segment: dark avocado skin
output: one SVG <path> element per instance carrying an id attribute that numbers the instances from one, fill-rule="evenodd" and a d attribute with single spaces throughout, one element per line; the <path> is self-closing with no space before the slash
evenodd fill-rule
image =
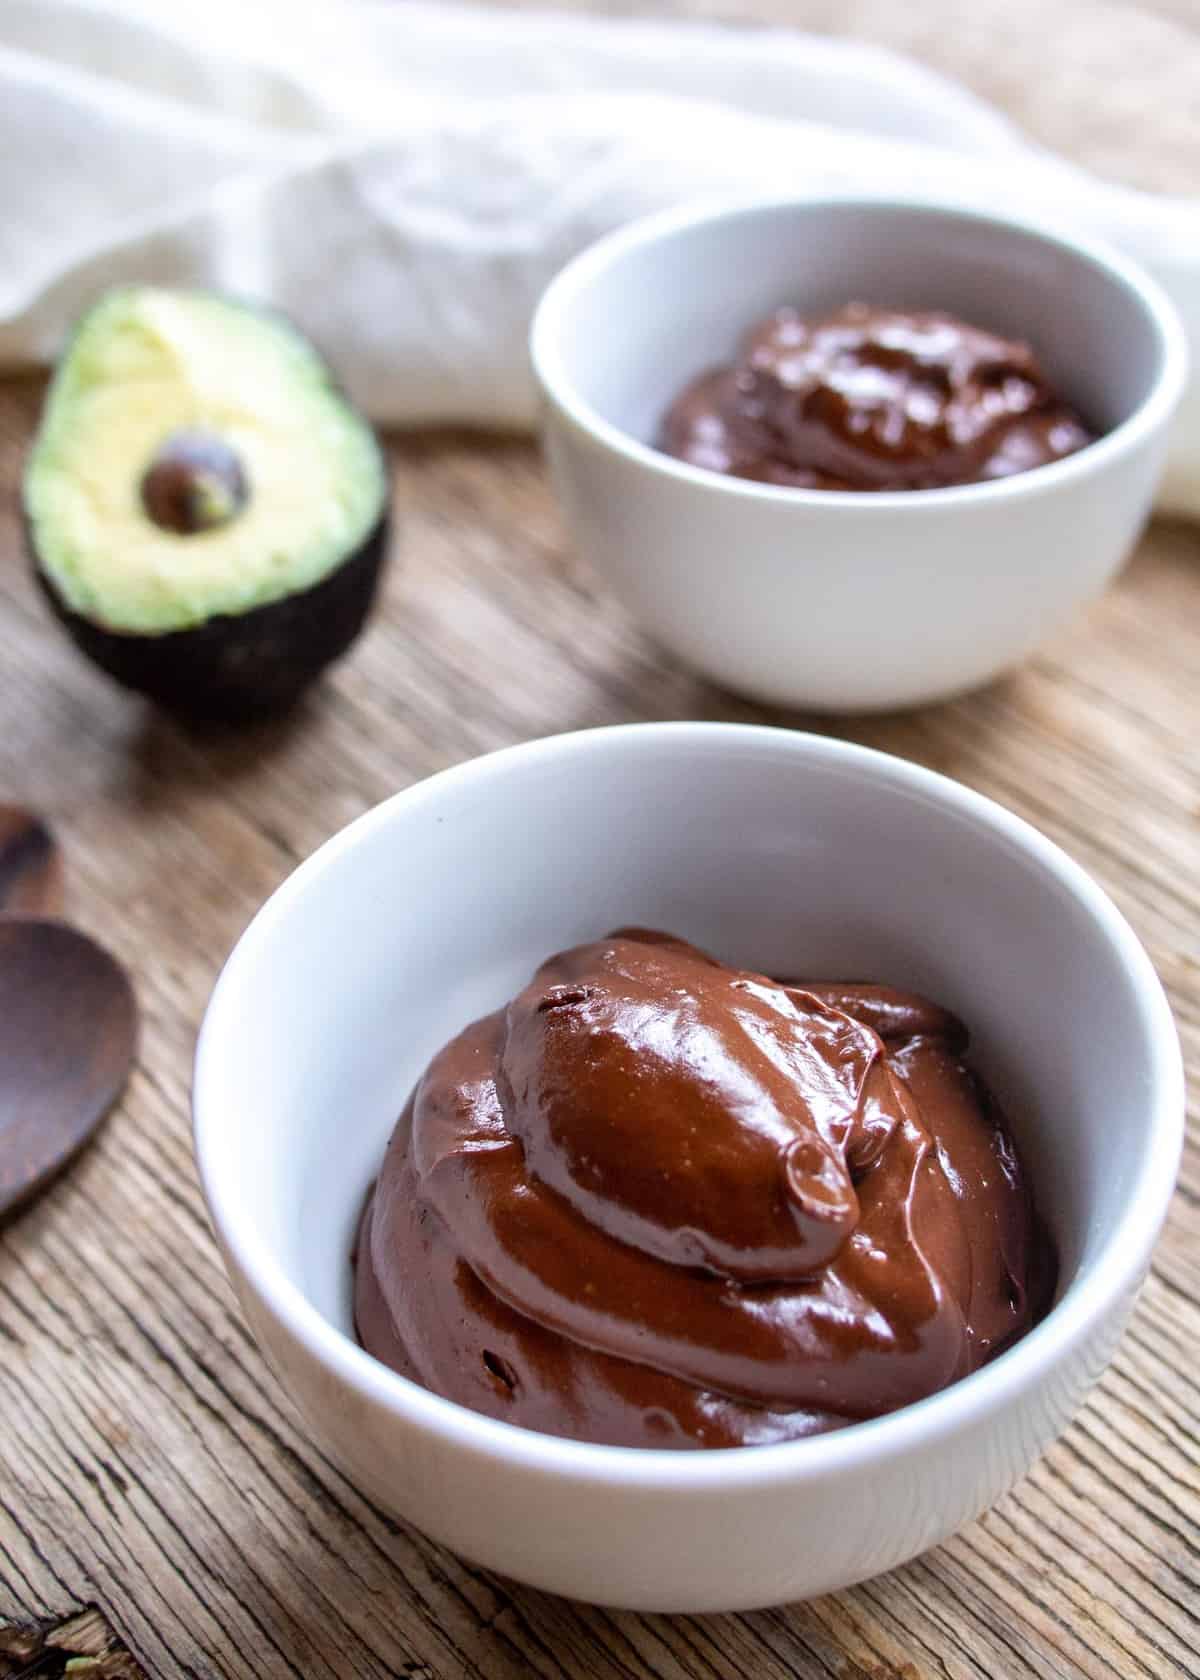
<path id="1" fill-rule="evenodd" d="M 49 605 L 81 650 L 120 684 L 152 698 L 167 709 L 195 718 L 240 721 L 285 710 L 360 635 L 374 602 L 390 536 L 390 509 L 386 506 L 371 533 L 345 561 L 314 586 L 238 615 L 217 615 L 198 626 L 154 636 L 111 631 L 66 607 L 40 566 L 28 526 L 25 532 L 34 574 Z"/>

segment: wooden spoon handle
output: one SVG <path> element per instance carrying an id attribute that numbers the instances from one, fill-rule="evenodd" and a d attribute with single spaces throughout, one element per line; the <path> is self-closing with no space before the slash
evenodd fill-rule
<path id="1" fill-rule="evenodd" d="M 40 916 L 56 915 L 61 911 L 63 898 L 63 877 L 61 853 L 49 829 L 35 813 L 17 806 L 0 804 L 0 910 Z"/>

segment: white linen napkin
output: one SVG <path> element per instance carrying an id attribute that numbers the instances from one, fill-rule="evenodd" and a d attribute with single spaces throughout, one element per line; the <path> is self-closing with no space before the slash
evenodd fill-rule
<path id="1" fill-rule="evenodd" d="M 633 215 L 702 196 L 853 188 L 948 195 L 969 202 L 1007 205 L 1103 237 L 1145 263 L 1182 312 L 1197 366 L 1177 424 L 1161 506 L 1200 517 L 1200 199 L 1165 199 L 1106 184 L 1025 141 L 1005 120 L 950 82 L 883 50 L 773 30 L 517 13 L 388 0 L 0 0 L 0 368 L 49 361 L 73 319 L 101 287 L 124 279 L 215 286 L 261 297 L 292 315 L 323 346 L 355 400 L 384 425 L 452 421 L 527 428 L 536 414 L 524 337 L 543 284 L 574 251 Z"/>

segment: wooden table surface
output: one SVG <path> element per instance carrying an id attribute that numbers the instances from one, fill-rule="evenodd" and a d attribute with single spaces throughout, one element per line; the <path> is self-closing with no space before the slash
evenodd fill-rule
<path id="1" fill-rule="evenodd" d="M 299 860 L 342 823 L 420 776 L 483 750 L 554 731 L 631 720 L 718 718 L 814 725 L 738 702 L 668 663 L 574 566 L 531 445 L 446 434 L 394 442 L 401 533 L 380 616 L 353 655 L 290 722 L 230 737 L 183 729 L 106 684 L 51 626 L 21 561 L 16 501 L 20 456 L 37 408 L 38 385 L 0 386 L 0 797 L 37 804 L 52 819 L 66 851 L 69 913 L 126 959 L 145 1014 L 140 1064 L 125 1099 L 91 1150 L 53 1191 L 0 1234 L 0 1625 L 69 1617 L 94 1604 L 153 1676 L 370 1676 L 699 1680 L 1015 1680 L 1200 1675 L 1200 1244 L 1200 1156 L 1193 1141 L 1152 1274 L 1114 1366 L 1072 1427 L 1013 1493 L 953 1541 L 889 1576 L 813 1603 L 737 1617 L 663 1618 L 581 1608 L 477 1572 L 372 1506 L 311 1447 L 242 1325 L 205 1220 L 190 1153 L 188 1085 L 194 1035 L 215 971 L 253 910 Z M 1018 674 L 956 704 L 876 721 L 819 720 L 814 726 L 913 758 L 999 798 L 1057 839 L 1108 888 L 1148 946 L 1172 997 L 1192 1075 L 1200 1061 L 1200 530 L 1166 523 L 1151 529 L 1116 588 Z M 883 36 L 880 6 L 860 0 L 841 20 Z M 1155 28 L 1186 7 L 1161 0 Z M 995 21 L 1021 8 L 981 1 Z"/>

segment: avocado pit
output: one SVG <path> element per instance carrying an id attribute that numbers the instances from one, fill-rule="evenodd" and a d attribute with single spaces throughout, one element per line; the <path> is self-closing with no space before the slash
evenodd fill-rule
<path id="1" fill-rule="evenodd" d="M 241 512 L 249 499 L 249 483 L 240 459 L 230 445 L 217 435 L 197 429 L 182 429 L 168 434 L 154 456 L 141 481 L 141 503 L 152 521 L 161 529 L 185 536 L 207 533 L 229 525 Z"/>

